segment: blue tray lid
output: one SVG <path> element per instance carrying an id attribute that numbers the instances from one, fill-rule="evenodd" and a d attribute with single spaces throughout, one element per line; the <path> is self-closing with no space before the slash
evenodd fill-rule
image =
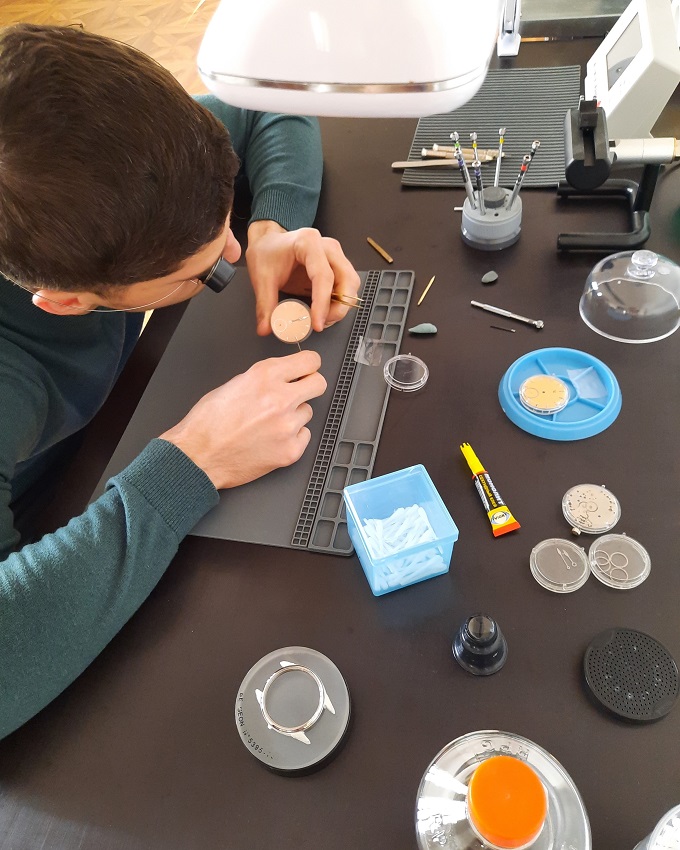
<path id="1" fill-rule="evenodd" d="M 542 349 L 527 353 L 514 362 L 504 374 L 499 387 L 499 398 L 502 409 L 512 422 L 530 434 L 547 439 L 566 441 L 584 439 L 602 432 L 616 419 L 621 408 L 621 392 L 614 374 L 604 363 L 593 356 L 579 350 L 555 347 Z M 520 401 L 519 392 L 524 381 L 536 375 L 552 375 L 561 379 L 568 387 L 569 399 L 565 407 L 558 411 L 547 415 L 537 414 L 524 407 Z"/>

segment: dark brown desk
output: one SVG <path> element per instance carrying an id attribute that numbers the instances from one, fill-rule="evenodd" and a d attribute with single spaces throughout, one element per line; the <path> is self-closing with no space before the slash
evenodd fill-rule
<path id="1" fill-rule="evenodd" d="M 517 245 L 494 256 L 464 247 L 454 206 L 463 202 L 459 190 L 403 190 L 389 162 L 405 158 L 416 123 L 410 120 L 323 120 L 327 172 L 318 226 L 340 239 L 357 269 L 382 267 L 365 238 L 371 235 L 393 253 L 396 267 L 416 270 L 416 295 L 434 273 L 438 277 L 422 307 L 411 306 L 409 325 L 432 320 L 440 330 L 435 338 L 408 338 L 405 348 L 427 360 L 431 379 L 422 393 L 391 398 L 374 474 L 424 463 L 461 530 L 448 575 L 374 599 L 357 560 L 189 537 L 151 597 L 90 669 L 43 713 L 0 744 L 0 850 L 211 850 L 236 848 L 414 849 L 414 803 L 418 783 L 430 759 L 449 741 L 469 731 L 494 728 L 519 733 L 537 742 L 561 761 L 579 787 L 590 817 L 595 848 L 632 848 L 680 797 L 680 705 L 656 725 L 632 726 L 617 721 L 591 705 L 582 685 L 581 662 L 586 645 L 603 628 L 620 625 L 649 632 L 680 659 L 680 510 L 680 454 L 678 447 L 680 334 L 648 346 L 626 346 L 598 337 L 581 322 L 576 306 L 595 255 L 557 255 L 555 244 L 558 232 L 625 225 L 624 213 L 607 205 L 559 203 L 552 191 L 525 191 L 523 233 Z M 346 677 L 353 700 L 353 724 L 344 749 L 325 770 L 301 779 L 273 775 L 245 751 L 234 726 L 234 702 L 239 684 L 252 663 L 273 649 L 292 644 L 311 646 L 332 658 Z M 505 368 L 525 352 L 550 345 L 586 350 L 608 364 L 620 381 L 623 411 L 607 432 L 587 440 L 563 444 L 532 437 L 511 424 L 499 407 L 496 390 Z M 618 496 L 624 513 L 618 528 L 644 543 L 652 558 L 651 576 L 629 593 L 611 590 L 593 579 L 573 595 L 553 595 L 535 583 L 527 565 L 531 548 L 543 538 L 569 535 L 559 506 L 566 489 L 580 482 L 604 483 Z M 94 423 L 51 520 L 77 510 L 94 487 L 181 312 L 158 310 L 103 415 Z M 480 609 L 496 617 L 509 642 L 509 660 L 501 673 L 481 681 L 463 672 L 451 657 L 450 642 L 463 617 Z M 522 524 L 521 532 L 493 540 L 456 446 L 467 438 L 474 444 Z M 680 176 L 671 169 L 659 182 L 653 207 L 653 234 L 647 246 L 680 261 Z M 591 55 L 595 42 L 523 45 L 517 65 L 571 64 Z M 490 329 L 491 317 L 468 306 L 472 298 L 498 303 L 547 322 L 541 333 L 518 324 L 515 335 Z M 493 267 L 501 276 L 494 288 L 483 287 L 479 278 Z M 664 132 L 672 135 L 678 111 L 670 106 Z"/>

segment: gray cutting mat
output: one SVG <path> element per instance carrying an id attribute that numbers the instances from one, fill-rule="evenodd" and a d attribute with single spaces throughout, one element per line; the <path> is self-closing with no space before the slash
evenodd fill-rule
<path id="1" fill-rule="evenodd" d="M 315 333 L 302 345 L 319 351 L 328 388 L 323 397 L 310 401 L 315 415 L 309 425 L 313 437 L 303 457 L 289 468 L 279 469 L 249 484 L 222 492 L 219 504 L 194 527 L 193 535 L 346 555 L 354 550 L 347 531 L 342 489 L 347 485 L 370 479 L 390 391 L 383 377 L 383 361 L 399 352 L 415 276 L 412 271 L 361 271 L 363 306 L 321 334 Z M 262 359 L 290 354 L 298 349 L 270 337 L 256 336 L 254 298 L 246 270 L 240 267 L 231 285 L 218 296 L 206 290 L 190 302 L 139 403 L 93 495 L 103 492 L 106 481 L 129 464 L 150 440 L 180 420 L 200 397 Z M 370 359 L 363 355 L 369 339 L 381 356 Z"/>
<path id="2" fill-rule="evenodd" d="M 529 153 L 532 141 L 539 138 L 541 144 L 523 183 L 523 187 L 553 187 L 564 178 L 564 121 L 568 109 L 578 106 L 581 86 L 581 73 L 579 65 L 549 68 L 490 69 L 480 90 L 471 101 L 453 112 L 420 118 L 407 160 L 421 160 L 421 148 L 432 148 L 433 143 L 451 145 L 450 134 L 455 131 L 459 132 L 462 147 L 470 147 L 469 133 L 477 132 L 479 148 L 498 148 L 499 127 L 505 127 L 504 159 L 501 166 L 500 185 L 513 187 L 524 155 Z M 425 187 L 439 187 L 464 186 L 457 166 L 405 168 L 401 185 Z M 485 186 L 493 183 L 495 171 L 495 162 L 481 166 Z"/>

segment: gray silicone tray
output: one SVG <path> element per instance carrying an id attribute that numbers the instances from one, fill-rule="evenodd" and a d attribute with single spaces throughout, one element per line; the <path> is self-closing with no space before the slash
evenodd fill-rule
<path id="1" fill-rule="evenodd" d="M 414 282 L 413 271 L 361 271 L 363 307 L 321 334 L 313 334 L 303 345 L 319 351 L 328 388 L 323 398 L 313 400 L 312 439 L 301 461 L 241 487 L 222 492 L 219 504 L 197 524 L 191 534 L 202 536 L 345 555 L 354 552 L 346 527 L 342 488 L 371 477 L 390 390 L 384 380 L 382 363 L 399 352 Z M 298 350 L 272 337 L 257 337 L 254 330 L 254 298 L 245 270 L 240 268 L 233 282 L 219 297 L 207 291 L 190 302 L 94 494 L 102 493 L 107 480 L 131 462 L 150 440 L 178 421 L 202 395 L 265 357 L 286 355 Z M 363 351 L 362 340 L 369 340 L 380 354 L 373 366 L 355 360 L 357 353 Z"/>
<path id="2" fill-rule="evenodd" d="M 408 156 L 408 160 L 421 160 L 421 148 L 432 148 L 433 143 L 451 145 L 450 134 L 455 131 L 459 132 L 462 147 L 470 147 L 469 133 L 477 131 L 479 148 L 498 148 L 500 126 L 506 127 L 503 160 L 500 173 L 500 185 L 510 188 L 514 185 L 524 155 L 529 153 L 532 141 L 539 138 L 541 144 L 523 183 L 523 188 L 553 186 L 564 179 L 564 123 L 567 110 L 579 104 L 581 70 L 579 66 L 564 66 L 551 68 L 490 69 L 479 92 L 466 104 L 453 112 L 420 118 Z M 402 185 L 428 187 L 463 186 L 457 166 L 406 168 L 402 178 Z M 485 185 L 493 183 L 496 163 L 482 165 L 482 173 Z"/>

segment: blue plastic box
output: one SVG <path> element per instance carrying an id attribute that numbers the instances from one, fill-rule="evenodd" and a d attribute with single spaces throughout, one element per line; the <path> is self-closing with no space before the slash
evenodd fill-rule
<path id="1" fill-rule="evenodd" d="M 349 534 L 373 593 L 378 596 L 447 572 L 449 568 L 454 544 L 460 534 L 424 466 L 416 465 L 343 488 Z"/>

